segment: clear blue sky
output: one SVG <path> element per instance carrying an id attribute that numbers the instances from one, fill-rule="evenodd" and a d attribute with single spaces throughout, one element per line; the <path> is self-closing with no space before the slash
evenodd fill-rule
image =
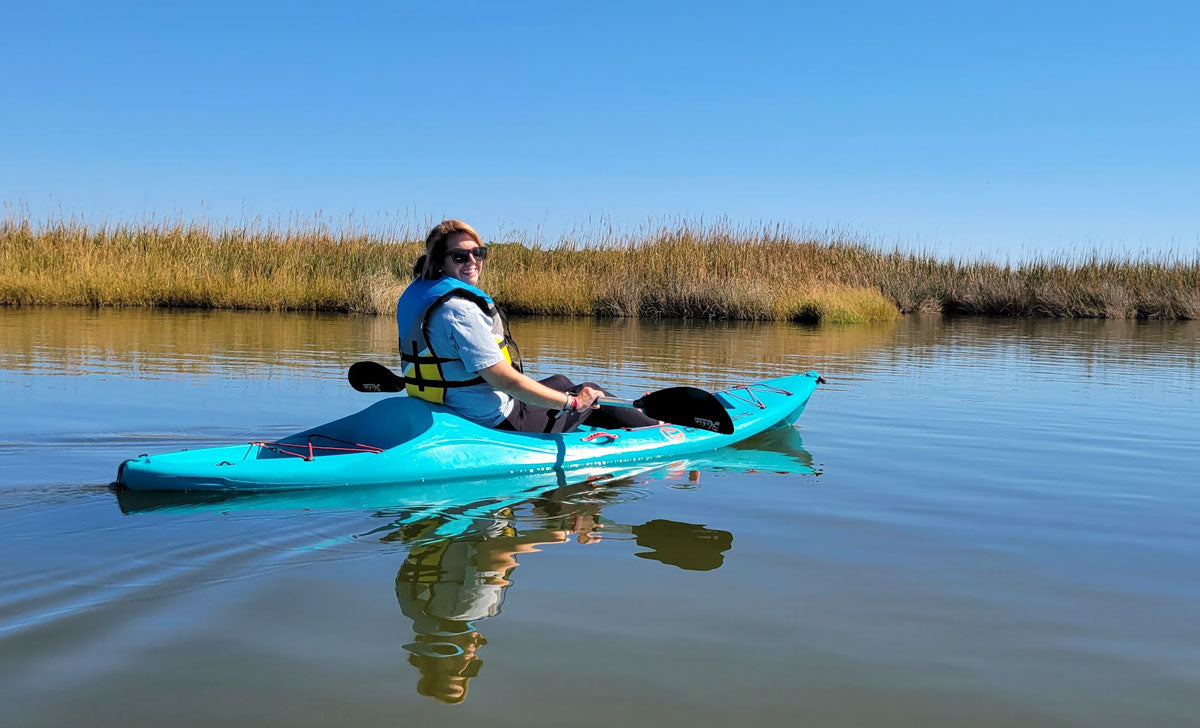
<path id="1" fill-rule="evenodd" d="M 0 56 L 0 199 L 35 215 L 82 214 L 92 221 L 178 215 L 219 220 L 311 214 L 318 209 L 335 222 L 353 211 L 365 222 L 462 216 L 491 238 L 507 230 L 541 231 L 548 237 L 601 218 L 632 228 L 649 218 L 715 218 L 843 228 L 880 242 L 966 255 L 991 248 L 1006 256 L 1087 248 L 1178 251 L 1191 256 L 1200 245 L 1200 2 L 828 2 L 380 3 L 222 2 L 67 3 L 51 1 L 7 4 Z"/>

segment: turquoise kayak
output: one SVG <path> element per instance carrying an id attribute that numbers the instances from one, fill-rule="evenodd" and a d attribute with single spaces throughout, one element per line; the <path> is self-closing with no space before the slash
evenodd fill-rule
<path id="1" fill-rule="evenodd" d="M 626 430 L 581 429 L 565 434 L 518 433 L 493 429 L 474 424 L 437 405 L 405 396 L 389 397 L 351 415 L 276 440 L 141 456 L 121 463 L 114 485 L 132 490 L 167 491 L 277 491 L 320 488 L 389 486 L 439 483 L 562 472 L 663 461 L 724 448 L 771 429 L 793 423 L 803 411 L 820 378 L 815 371 L 730 388 L 716 395 L 734 422 L 732 435 L 670 424 Z"/>
<path id="2" fill-rule="evenodd" d="M 729 472 L 792 475 L 814 475 L 814 462 L 795 426 L 782 426 L 719 449 L 664 461 L 652 461 L 623 466 L 602 466 L 517 476 L 399 484 L 294 490 L 253 491 L 166 491 L 115 489 L 114 493 L 120 510 L 127 515 L 157 512 L 212 512 L 306 510 L 367 510 L 405 522 L 432 516 L 469 520 L 548 493 L 580 488 L 627 485 L 667 478 L 678 478 L 689 471 Z"/>

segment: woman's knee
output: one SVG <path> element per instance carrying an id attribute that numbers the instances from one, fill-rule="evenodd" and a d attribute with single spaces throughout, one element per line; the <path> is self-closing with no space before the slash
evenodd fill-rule
<path id="1" fill-rule="evenodd" d="M 572 393 L 576 393 L 585 387 L 589 387 L 601 391 L 606 396 L 612 396 L 611 393 L 603 388 L 595 382 L 587 381 L 576 385 L 574 385 Z"/>
<path id="2" fill-rule="evenodd" d="M 540 383 L 548 387 L 562 391 L 567 391 L 575 387 L 575 386 L 568 377 L 562 374 L 555 374 L 539 380 Z"/>

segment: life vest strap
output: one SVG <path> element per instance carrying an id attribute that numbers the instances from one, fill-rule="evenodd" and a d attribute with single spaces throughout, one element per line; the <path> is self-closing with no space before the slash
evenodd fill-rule
<path id="1" fill-rule="evenodd" d="M 404 377 L 406 384 L 410 382 L 424 389 L 450 388 L 470 386 L 486 382 L 483 378 L 478 376 L 470 380 L 455 380 L 451 381 L 441 380 L 437 381 L 415 377 Z"/>
<path id="2" fill-rule="evenodd" d="M 440 357 L 431 355 L 427 356 L 414 355 L 402 352 L 400 356 L 402 362 L 406 363 L 421 364 L 439 364 L 457 361 L 460 361 L 455 358 Z"/>

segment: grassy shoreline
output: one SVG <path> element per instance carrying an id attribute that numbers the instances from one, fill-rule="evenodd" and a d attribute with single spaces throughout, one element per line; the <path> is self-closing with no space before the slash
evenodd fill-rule
<path id="1" fill-rule="evenodd" d="M 1200 319 L 1200 258 L 1159 260 L 1045 259 L 1015 264 L 940 260 L 928 255 L 885 251 L 835 235 L 807 235 L 783 228 L 741 229 L 721 224 L 700 226 L 681 224 L 624 238 L 611 233 L 544 246 L 519 241 L 495 244 L 483 285 L 511 313 L 847 322 L 882 321 L 910 312 L 1066 317 Z M 423 245 L 418 241 L 316 229 L 279 231 L 249 227 L 218 228 L 202 223 L 88 227 L 78 222 L 36 226 L 27 219 L 0 222 L 0 305 L 144 306 L 337 311 L 390 314 Z"/>

